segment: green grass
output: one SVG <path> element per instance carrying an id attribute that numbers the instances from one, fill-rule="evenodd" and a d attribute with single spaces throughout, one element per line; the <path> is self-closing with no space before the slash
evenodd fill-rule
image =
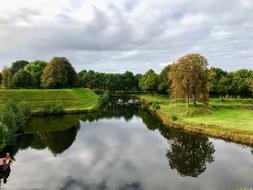
<path id="1" fill-rule="evenodd" d="M 44 105 L 49 103 L 62 105 L 61 106 L 66 110 L 87 109 L 94 109 L 98 101 L 98 95 L 96 94 L 92 91 L 88 89 L 53 89 L 55 90 L 41 89 L 1 89 L 0 92 L 0 106 L 0 110 L 3 105 L 3 104 L 9 100 L 14 100 L 12 101 L 19 102 L 24 101 L 26 102 L 32 107 L 33 111 L 40 111 Z"/>
<path id="2" fill-rule="evenodd" d="M 242 141 L 248 143 L 253 144 L 253 99 L 210 99 L 209 106 L 201 105 L 203 104 L 198 103 L 197 107 L 191 106 L 187 108 L 182 100 L 174 101 L 167 96 L 144 95 L 139 95 L 140 98 L 149 102 L 157 104 L 160 106 L 159 113 L 160 111 L 160 117 L 168 121 L 172 119 L 170 118 L 176 117 L 178 121 L 172 121 L 173 124 L 176 125 L 184 126 L 185 129 L 191 131 L 200 131 L 206 134 L 209 134 L 214 136 L 227 138 L 231 140 Z M 239 138 L 239 135 L 244 136 Z M 239 139 L 244 138 L 246 139 Z"/>
<path id="3" fill-rule="evenodd" d="M 238 109 L 232 109 L 224 107 L 216 107 L 218 108 L 214 111 L 208 114 L 204 113 L 205 114 L 197 115 L 192 117 L 188 117 L 183 120 L 185 120 L 189 122 L 195 122 L 203 124 L 221 126 L 224 128 L 230 129 L 232 129 L 230 128 L 243 130 L 248 131 L 252 131 L 253 133 L 253 112 L 252 110 Z"/>

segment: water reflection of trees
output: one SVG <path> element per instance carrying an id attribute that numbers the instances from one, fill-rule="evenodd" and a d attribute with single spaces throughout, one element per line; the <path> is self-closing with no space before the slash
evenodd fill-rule
<path id="1" fill-rule="evenodd" d="M 71 146 L 74 141 L 76 137 L 77 131 L 79 128 L 79 122 L 67 130 L 61 131 L 45 133 L 41 133 L 40 136 L 41 138 L 41 142 L 47 146 L 54 154 L 59 154 L 66 150 Z"/>
<path id="2" fill-rule="evenodd" d="M 168 140 L 169 147 L 166 155 L 171 169 L 176 169 L 181 176 L 187 176 L 196 177 L 205 171 L 208 163 L 214 162 L 214 155 L 215 149 L 213 143 L 209 141 L 207 137 L 194 134 L 186 133 L 182 131 L 164 127 L 161 121 L 153 117 L 147 112 L 143 110 L 139 110 L 139 114 L 142 118 L 143 122 L 146 124 L 149 129 L 154 130 L 156 129 L 160 131 L 160 134 Z"/>
<path id="3" fill-rule="evenodd" d="M 55 126 L 51 127 L 57 130 L 60 126 L 65 130 L 61 130 L 52 132 L 43 131 L 45 132 L 35 132 L 31 134 L 27 134 L 18 136 L 16 146 L 7 146 L 4 152 L 8 151 L 13 155 L 15 155 L 19 149 L 31 148 L 40 150 L 47 148 L 55 155 L 61 153 L 70 147 L 76 138 L 77 132 L 80 126 L 79 120 L 87 121 L 89 122 L 101 119 L 119 118 L 123 118 L 127 121 L 134 117 L 135 115 L 141 117 L 149 130 L 159 130 L 162 136 L 168 140 L 168 150 L 166 156 L 168 160 L 169 164 L 172 169 L 176 169 L 181 176 L 189 176 L 196 177 L 205 171 L 208 163 L 211 163 L 214 159 L 213 155 L 215 150 L 213 144 L 209 141 L 207 137 L 191 134 L 170 128 L 164 127 L 161 121 L 154 117 L 148 112 L 136 106 L 121 106 L 113 105 L 103 112 L 93 113 L 70 117 L 63 117 L 60 119 L 50 119 L 50 125 L 46 128 L 51 128 L 50 126 Z M 43 126 L 47 124 L 44 120 L 43 122 L 35 122 L 36 125 L 44 125 L 38 127 L 43 130 Z M 61 126 L 62 125 L 69 125 L 67 126 Z"/>
<path id="4" fill-rule="evenodd" d="M 109 190 L 110 188 L 109 186 L 108 188 L 106 181 L 97 182 L 93 182 L 87 181 L 83 179 L 76 179 L 71 177 L 67 177 L 59 189 L 62 190 L 80 189 L 95 190 Z M 140 182 L 136 181 L 137 182 L 131 182 L 123 184 L 122 185 L 118 184 L 119 185 L 118 189 L 121 190 L 143 190 L 142 184 Z"/>
<path id="5" fill-rule="evenodd" d="M 214 161 L 214 157 L 213 155 L 215 151 L 214 146 L 208 139 L 207 137 L 192 134 L 180 133 L 182 134 L 178 135 L 171 140 L 170 145 L 171 143 L 169 150 L 168 148 L 167 156 L 171 169 L 176 169 L 181 176 L 187 176 L 196 177 L 205 171 L 207 163 L 210 163 Z"/>
<path id="6" fill-rule="evenodd" d="M 124 117 L 125 119 L 130 118 L 136 115 L 142 118 L 148 129 L 153 130 L 159 130 L 162 136 L 168 140 L 169 147 L 166 156 L 170 165 L 171 169 L 176 169 L 181 176 L 187 176 L 196 177 L 205 171 L 208 163 L 214 162 L 214 155 L 215 149 L 213 143 L 209 141 L 207 137 L 194 134 L 186 133 L 182 131 L 164 127 L 161 121 L 155 117 L 153 117 L 150 113 L 143 109 L 136 107 L 120 106 L 122 107 L 112 106 L 107 112 L 102 114 L 102 117 L 110 118 L 115 117 Z"/>
<path id="7" fill-rule="evenodd" d="M 44 149 L 47 147 L 54 155 L 62 153 L 64 151 L 70 147 L 74 141 L 75 140 L 80 123 L 75 121 L 72 126 L 67 129 L 67 130 L 51 132 L 36 132 L 38 133 L 20 135 L 18 136 L 17 141 L 15 146 L 8 146 L 3 150 L 3 154 L 5 152 L 10 152 L 13 156 L 20 150 L 26 149 L 30 147 L 30 148 L 39 150 Z"/>
<path id="8" fill-rule="evenodd" d="M 138 106 L 132 106 L 122 105 L 122 106 L 114 104 L 115 105 L 112 105 L 105 110 L 101 111 L 97 113 L 89 113 L 82 115 L 80 119 L 83 121 L 87 121 L 91 122 L 96 121 L 100 119 L 106 119 L 119 118 L 123 118 L 127 121 L 131 120 L 134 117 L 132 116 L 138 115 L 138 110 L 139 110 Z"/>

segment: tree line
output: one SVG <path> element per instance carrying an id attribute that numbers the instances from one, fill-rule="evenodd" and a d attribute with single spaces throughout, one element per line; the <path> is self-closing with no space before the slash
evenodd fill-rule
<path id="1" fill-rule="evenodd" d="M 199 54 L 189 54 L 180 58 L 174 63 L 165 67 L 161 72 L 157 74 L 151 69 L 143 74 L 135 74 L 129 71 L 121 74 L 119 73 L 107 73 L 84 70 L 78 73 L 75 70 L 69 61 L 64 57 L 55 57 L 49 62 L 41 60 L 36 60 L 31 62 L 20 60 L 13 63 L 10 68 L 5 67 L 0 74 L 0 81 L 3 88 L 42 88 L 57 89 L 62 88 L 85 87 L 99 90 L 122 91 L 145 91 L 162 94 L 168 94 L 177 97 L 189 97 L 185 99 L 193 98 L 194 102 L 200 100 L 205 102 L 208 96 L 232 96 L 249 97 L 252 95 L 253 87 L 253 70 L 242 69 L 232 72 L 228 72 L 221 69 L 212 67 L 208 69 L 208 60 L 203 56 Z"/>
<path id="2" fill-rule="evenodd" d="M 78 77 L 76 72 L 69 61 L 64 57 L 55 57 L 48 63 L 42 60 L 37 60 L 30 62 L 24 60 L 20 60 L 13 63 L 10 68 L 4 67 L 0 76 L 1 83 L 3 88 L 22 88 L 26 89 L 37 88 L 46 88 L 53 89 L 66 88 L 70 88 L 78 86 Z"/>

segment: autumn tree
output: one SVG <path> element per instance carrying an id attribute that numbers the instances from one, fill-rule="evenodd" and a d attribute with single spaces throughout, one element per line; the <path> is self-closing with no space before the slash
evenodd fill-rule
<path id="1" fill-rule="evenodd" d="M 184 97 L 186 101 L 186 106 L 189 107 L 190 98 L 194 99 L 193 100 L 194 105 L 196 105 L 197 100 L 207 104 L 208 100 L 208 90 L 207 86 L 208 82 L 208 71 L 207 67 L 208 63 L 207 59 L 203 56 L 199 54 L 189 54 L 180 58 L 176 63 L 172 64 L 168 75 L 169 79 L 171 82 L 172 91 L 172 95 L 177 98 L 179 98 Z"/>
<path id="2" fill-rule="evenodd" d="M 45 68 L 41 76 L 41 86 L 44 88 L 66 88 L 75 86 L 76 82 L 76 79 L 77 75 L 74 69 L 69 61 L 64 57 L 54 57 L 51 61 Z"/>
<path id="3" fill-rule="evenodd" d="M 43 72 L 43 71 L 47 64 L 47 62 L 42 60 L 37 60 L 33 61 L 29 64 L 24 67 L 24 70 L 29 71 L 33 77 L 34 79 L 34 86 L 37 88 L 41 87 L 40 86 L 40 78 Z"/>
<path id="4" fill-rule="evenodd" d="M 2 86 L 5 88 L 11 88 L 12 78 L 11 70 L 9 68 L 5 67 L 2 71 Z"/>
<path id="5" fill-rule="evenodd" d="M 156 91 L 157 88 L 159 83 L 159 79 L 157 74 L 151 69 L 147 71 L 141 78 L 139 82 L 139 87 L 143 90 L 148 91 L 152 91 L 152 92 Z"/>

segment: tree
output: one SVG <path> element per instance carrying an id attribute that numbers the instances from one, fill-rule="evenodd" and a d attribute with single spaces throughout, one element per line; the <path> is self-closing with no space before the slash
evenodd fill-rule
<path id="1" fill-rule="evenodd" d="M 155 92 L 157 88 L 159 81 L 159 79 L 156 73 L 151 69 L 147 71 L 142 77 L 139 82 L 139 86 L 142 90 Z"/>
<path id="2" fill-rule="evenodd" d="M 194 105 L 196 106 L 196 101 L 198 100 L 206 104 L 207 104 L 208 100 L 208 90 L 207 86 L 208 82 L 208 71 L 207 67 L 208 63 L 207 59 L 203 56 L 199 54 L 189 54 L 180 58 L 177 62 L 177 63 L 172 64 L 169 73 L 169 79 L 171 82 L 172 91 L 172 95 L 177 98 L 179 98 L 184 97 L 186 101 L 186 106 L 189 107 L 189 99 L 192 97 Z"/>
<path id="3" fill-rule="evenodd" d="M 91 70 L 90 71 L 86 72 L 88 71 L 83 71 L 81 75 L 82 75 L 82 82 L 85 87 L 94 88 L 95 88 L 96 84 L 95 83 L 95 72 Z"/>
<path id="4" fill-rule="evenodd" d="M 221 90 L 218 89 L 219 80 L 220 82 L 221 78 L 227 75 L 227 72 L 226 72 L 219 68 L 211 67 L 209 71 L 208 72 L 208 90 L 210 95 L 214 96 L 221 95 L 217 92 Z"/>
<path id="5" fill-rule="evenodd" d="M 140 73 L 137 74 L 133 77 L 135 77 L 135 86 L 134 84 L 135 88 L 134 90 L 141 90 L 139 86 L 139 82 L 142 77 L 142 74 L 138 74 Z"/>
<path id="6" fill-rule="evenodd" d="M 51 61 L 45 68 L 41 76 L 41 86 L 44 88 L 66 88 L 75 86 L 76 82 L 76 79 L 77 75 L 74 69 L 68 60 L 64 57 L 54 57 Z"/>
<path id="7" fill-rule="evenodd" d="M 19 60 L 14 62 L 13 61 L 11 68 L 10 68 L 12 75 L 13 75 L 19 71 L 19 70 L 24 68 L 25 66 L 29 64 L 30 63 L 24 60 Z"/>
<path id="8" fill-rule="evenodd" d="M 11 88 L 12 76 L 11 72 L 9 68 L 5 67 L 2 71 L 2 84 L 4 88 Z"/>
<path id="9" fill-rule="evenodd" d="M 250 89 L 248 87 L 248 81 L 251 76 L 252 72 L 252 71 L 245 69 L 241 69 L 237 71 L 232 73 L 232 94 L 234 95 L 238 95 L 244 97 L 249 97 L 251 94 Z"/>
<path id="10" fill-rule="evenodd" d="M 233 80 L 233 75 L 230 73 L 227 74 L 221 77 L 217 85 L 217 92 L 219 95 L 223 95 L 223 96 L 227 95 L 232 94 L 233 88 L 233 84 L 232 86 Z"/>
<path id="11" fill-rule="evenodd" d="M 12 86 L 15 88 L 33 88 L 34 84 L 34 79 L 31 74 L 31 73 L 27 71 L 22 69 L 23 70 L 19 70 L 13 77 Z"/>
<path id="12" fill-rule="evenodd" d="M 122 84 L 120 76 L 120 74 L 108 74 L 106 78 L 106 86 L 107 90 L 114 91 L 118 90 L 122 90 Z"/>
<path id="13" fill-rule="evenodd" d="M 42 60 L 36 60 L 32 62 L 24 67 L 24 70 L 29 71 L 33 77 L 34 79 L 34 86 L 37 88 L 41 87 L 40 86 L 40 78 L 43 72 L 43 71 L 47 64 L 48 63 Z"/>
<path id="14" fill-rule="evenodd" d="M 135 87 L 135 78 L 133 73 L 129 71 L 127 71 L 121 76 L 122 78 L 122 83 L 123 89 L 121 90 L 125 90 L 129 91 L 134 89 Z"/>
<path id="15" fill-rule="evenodd" d="M 2 73 L 0 71 L 0 86 L 2 83 Z"/>
<path id="16" fill-rule="evenodd" d="M 169 82 L 168 78 L 169 66 L 166 66 L 161 72 L 159 75 L 159 83 L 158 88 L 157 88 L 159 93 L 165 94 L 168 93 L 169 89 Z"/>
<path id="17" fill-rule="evenodd" d="M 253 95 L 253 74 L 252 74 L 248 81 L 248 85 L 250 90 L 251 90 L 251 91 Z"/>

